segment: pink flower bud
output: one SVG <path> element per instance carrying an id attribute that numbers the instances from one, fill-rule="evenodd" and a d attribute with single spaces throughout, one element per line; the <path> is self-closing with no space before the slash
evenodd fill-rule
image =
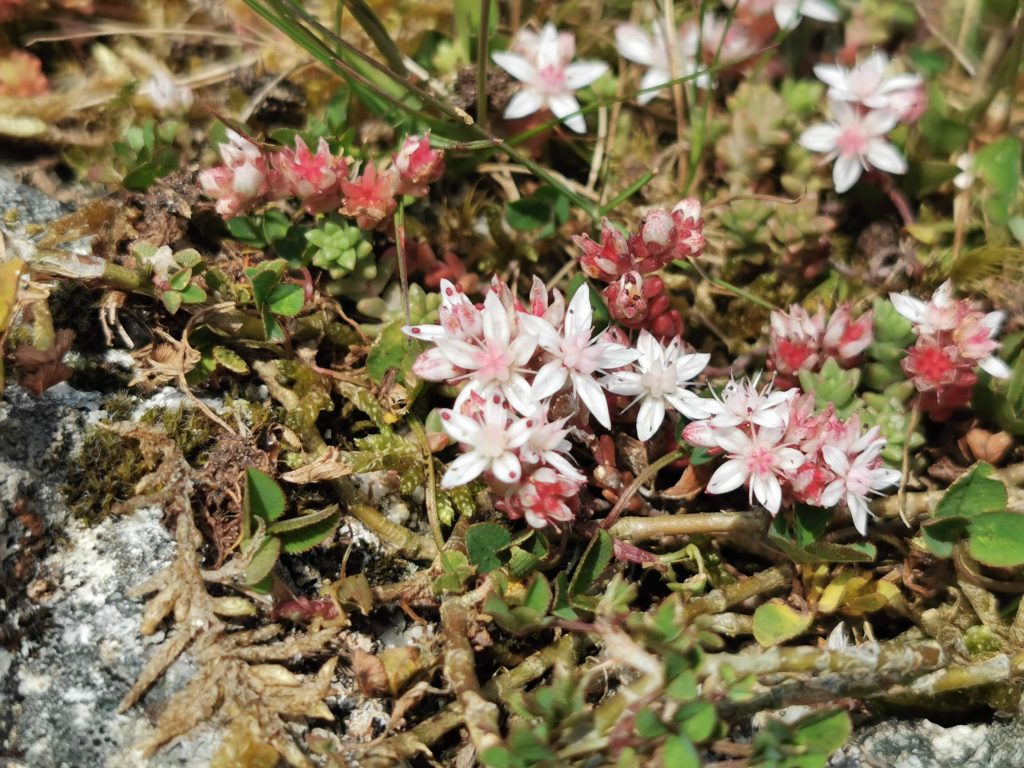
<path id="1" fill-rule="evenodd" d="M 685 198 L 675 205 L 672 210 L 673 214 L 681 214 L 682 218 L 681 224 L 695 229 L 703 224 L 701 216 L 702 212 L 702 207 L 700 202 L 694 198 Z"/>
<path id="2" fill-rule="evenodd" d="M 441 177 L 444 171 L 444 154 L 442 150 L 430 149 L 429 132 L 422 136 L 408 136 L 397 154 L 393 156 L 394 165 L 399 177 L 398 192 L 422 197 L 428 193 L 428 185 Z"/>
<path id="3" fill-rule="evenodd" d="M 607 219 L 603 219 L 601 242 L 596 244 L 587 234 L 573 236 L 572 241 L 581 250 L 580 265 L 585 274 L 592 278 L 608 282 L 613 282 L 632 269 L 628 243 L 620 232 L 613 227 Z"/>
<path id="4" fill-rule="evenodd" d="M 366 230 L 371 230 L 386 223 L 397 207 L 395 199 L 397 179 L 392 171 L 379 172 L 374 164 L 368 162 L 362 174 L 352 181 L 342 180 L 341 185 L 345 198 L 341 210 L 342 214 L 355 218 L 358 228 Z"/>
<path id="5" fill-rule="evenodd" d="M 675 228 L 675 223 L 670 213 L 663 210 L 657 210 L 649 213 L 642 222 L 640 232 L 641 238 L 648 247 L 657 246 L 664 248 L 670 244 Z"/>

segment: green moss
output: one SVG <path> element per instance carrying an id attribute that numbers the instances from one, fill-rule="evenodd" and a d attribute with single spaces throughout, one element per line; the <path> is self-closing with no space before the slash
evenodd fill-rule
<path id="1" fill-rule="evenodd" d="M 99 426 L 93 426 L 86 431 L 81 450 L 72 458 L 68 467 L 65 484 L 61 486 L 61 493 L 73 516 L 89 525 L 96 524 L 111 514 L 116 505 L 132 499 L 135 487 L 147 470 L 144 460 L 131 442 Z"/>
<path id="2" fill-rule="evenodd" d="M 204 414 L 197 409 L 180 407 L 165 409 L 152 409 L 145 412 L 139 420 L 143 423 L 160 427 L 169 438 L 173 439 L 190 465 L 194 467 L 205 464 L 210 449 L 215 441 L 218 427 Z"/>

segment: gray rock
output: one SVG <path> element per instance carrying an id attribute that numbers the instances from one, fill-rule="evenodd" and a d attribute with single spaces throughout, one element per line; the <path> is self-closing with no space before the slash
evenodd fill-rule
<path id="1" fill-rule="evenodd" d="M 1021 768 L 1024 764 L 1024 723 L 1016 721 L 958 725 L 946 728 L 925 720 L 889 720 L 856 730 L 849 743 L 831 757 L 829 764 L 830 768 Z"/>
<path id="2" fill-rule="evenodd" d="M 19 523 L 8 518 L 17 497 L 28 500 L 25 508 L 42 516 L 48 529 L 62 532 L 59 544 L 51 537 L 50 548 L 37 569 L 40 580 L 54 585 L 48 594 L 34 602 L 0 584 L 0 613 L 6 624 L 30 607 L 47 612 L 39 626 L 17 638 L 19 646 L 0 652 L 0 755 L 10 757 L 9 768 L 79 768 L 205 765 L 219 740 L 214 731 L 200 731 L 148 762 L 130 749 L 149 730 L 152 708 L 186 683 L 196 670 L 183 656 L 145 698 L 143 704 L 122 715 L 115 711 L 162 635 L 143 640 L 139 633 L 143 600 L 126 597 L 129 590 L 169 563 L 176 545 L 161 521 L 160 509 L 144 509 L 125 517 L 111 517 L 90 528 L 70 519 L 57 491 L 68 459 L 77 447 L 87 424 L 100 416 L 100 394 L 78 392 L 63 384 L 35 399 L 17 387 L 9 387 L 0 401 L 0 534 L 9 528 L 4 557 L 17 556 Z"/>
<path id="3" fill-rule="evenodd" d="M 70 212 L 68 207 L 44 194 L 36 189 L 20 183 L 0 172 L 0 226 L 13 234 L 22 234 L 26 224 L 43 225 Z M 16 215 L 9 220 L 5 215 L 13 211 Z"/>

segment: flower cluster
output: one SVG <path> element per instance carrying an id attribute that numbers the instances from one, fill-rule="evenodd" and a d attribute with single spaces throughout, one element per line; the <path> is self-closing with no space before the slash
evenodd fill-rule
<path id="1" fill-rule="evenodd" d="M 201 171 L 198 180 L 205 194 L 216 201 L 215 208 L 223 217 L 232 217 L 274 200 L 298 198 L 307 212 L 312 214 L 335 210 L 354 218 L 361 229 L 372 229 L 386 223 L 397 206 L 395 196 L 399 194 L 422 196 L 427 193 L 427 185 L 440 178 L 444 169 L 443 151 L 430 148 L 428 135 L 407 137 L 388 168 L 379 168 L 373 163 L 367 163 L 360 174 L 349 181 L 350 162 L 345 157 L 333 155 L 325 139 L 321 138 L 314 153 L 298 135 L 294 146 L 270 153 L 234 131 L 228 130 L 228 140 L 219 146 L 223 165 Z"/>
<path id="2" fill-rule="evenodd" d="M 572 518 L 571 503 L 586 480 L 567 459 L 569 448 L 564 419 L 548 422 L 549 398 L 566 390 L 603 425 L 610 428 L 610 414 L 602 385 L 605 372 L 630 363 L 638 353 L 599 334 L 594 335 L 589 294 L 585 288 L 577 292 L 567 307 L 558 291 L 550 301 L 543 284 L 537 279 L 526 307 L 514 297 L 506 285 L 495 279 L 481 307 L 476 305 L 448 280 L 441 281 L 442 302 L 438 325 L 419 325 L 403 329 L 409 336 L 435 344 L 417 359 L 412 372 L 424 379 L 462 385 L 453 409 L 441 412 L 443 429 L 463 446 L 463 454 L 451 464 L 442 481 L 442 487 L 456 487 L 482 475 L 503 499 L 502 506 L 511 517 L 525 517 L 535 528 Z"/>
<path id="3" fill-rule="evenodd" d="M 813 393 L 801 395 L 797 389 L 773 391 L 770 385 L 759 389 L 756 377 L 753 381 L 732 381 L 711 402 L 709 418 L 692 422 L 683 430 L 683 440 L 726 458 L 713 474 L 706 488 L 709 493 L 722 494 L 747 486 L 751 503 L 755 500 L 774 516 L 778 513 L 784 497 L 800 503 L 824 507 L 845 506 L 850 512 L 857 530 L 864 536 L 869 514 L 868 499 L 899 481 L 899 472 L 882 466 L 880 454 L 886 443 L 875 426 L 863 433 L 858 416 L 841 421 L 832 407 L 815 414 Z"/>
<path id="4" fill-rule="evenodd" d="M 920 393 L 919 404 L 922 410 L 937 419 L 947 418 L 952 411 L 968 404 L 977 377 L 974 371 L 977 366 L 996 378 L 1009 378 L 1010 371 L 1006 363 L 992 354 L 999 346 L 995 339 L 1003 320 L 1003 312 L 985 313 L 973 308 L 968 300 L 953 299 L 951 282 L 945 281 L 926 302 L 906 294 L 890 293 L 890 299 L 898 312 L 912 322 L 917 339 L 900 365 Z"/>
<path id="5" fill-rule="evenodd" d="M 506 285 L 495 278 L 481 306 L 476 305 L 452 283 L 442 280 L 439 324 L 405 327 L 406 335 L 434 344 L 417 358 L 412 371 L 421 378 L 462 386 L 452 409 L 442 411 L 442 425 L 448 435 L 462 446 L 463 454 L 451 464 L 442 481 L 442 487 L 455 487 L 482 476 L 502 499 L 501 506 L 511 517 L 524 517 L 535 527 L 570 520 L 574 501 L 586 478 L 568 461 L 567 418 L 548 421 L 553 399 L 574 401 L 582 424 L 588 414 L 606 429 L 612 426 L 607 393 L 631 397 L 638 406 L 637 431 L 640 439 L 649 439 L 662 425 L 670 408 L 691 418 L 706 417 L 705 401 L 686 388 L 708 363 L 708 355 L 683 353 L 677 339 L 664 347 L 649 332 L 641 332 L 635 348 L 623 343 L 622 333 L 595 332 L 588 288 L 579 289 L 568 304 L 556 290 L 551 297 L 538 279 L 526 304 L 519 302 Z"/>
<path id="6" fill-rule="evenodd" d="M 777 374 L 776 384 L 791 386 L 795 384 L 798 372 L 802 370 L 817 371 L 828 358 L 833 358 L 844 368 L 852 368 L 858 364 L 862 353 L 873 342 L 873 311 L 869 310 L 854 321 L 849 303 L 841 303 L 828 319 L 821 309 L 812 316 L 800 305 L 792 305 L 787 312 L 776 310 L 771 313 L 768 360 L 768 368 Z"/>
<path id="7" fill-rule="evenodd" d="M 581 252 L 580 263 L 583 272 L 592 278 L 609 284 L 602 293 L 612 317 L 628 329 L 648 329 L 656 337 L 670 339 L 681 335 L 683 328 L 681 315 L 673 309 L 662 279 L 653 274 L 674 260 L 699 257 L 704 249 L 703 222 L 700 203 L 693 199 L 684 199 L 670 211 L 656 210 L 647 214 L 636 232 L 625 237 L 606 220 L 602 222 L 601 243 L 594 242 L 587 234 L 574 236 L 573 241 Z"/>
<path id="8" fill-rule="evenodd" d="M 893 174 L 904 174 L 908 168 L 905 158 L 885 137 L 899 123 L 915 122 L 925 110 L 925 96 L 922 79 L 917 74 L 886 75 L 891 62 L 883 52 L 875 52 L 851 69 L 833 65 L 820 64 L 813 67 L 817 77 L 829 86 L 828 100 L 832 121 L 809 127 L 799 138 L 799 143 L 812 151 L 826 153 L 825 163 L 834 159 L 833 176 L 836 191 L 841 193 L 851 189 L 864 171 L 873 168 Z"/>
<path id="9" fill-rule="evenodd" d="M 608 70 L 606 62 L 587 60 L 575 61 L 575 36 L 568 32 L 560 32 L 550 22 L 538 33 L 526 29 L 519 31 L 510 51 L 492 53 L 493 61 L 522 84 L 508 104 L 503 115 L 507 119 L 523 118 L 543 110 L 548 110 L 574 132 L 584 133 L 587 127 L 574 92 L 591 84 Z"/>

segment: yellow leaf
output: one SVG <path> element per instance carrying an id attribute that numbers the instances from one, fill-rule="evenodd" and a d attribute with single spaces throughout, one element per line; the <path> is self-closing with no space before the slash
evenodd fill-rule
<path id="1" fill-rule="evenodd" d="M 0 336 L 7 331 L 13 315 L 13 311 L 17 300 L 20 278 L 24 271 L 25 262 L 18 258 L 14 258 L 0 263 Z"/>
<path id="2" fill-rule="evenodd" d="M 47 124 L 39 118 L 30 116 L 0 115 L 0 134 L 21 138 L 26 138 L 44 134 L 47 129 Z"/>

